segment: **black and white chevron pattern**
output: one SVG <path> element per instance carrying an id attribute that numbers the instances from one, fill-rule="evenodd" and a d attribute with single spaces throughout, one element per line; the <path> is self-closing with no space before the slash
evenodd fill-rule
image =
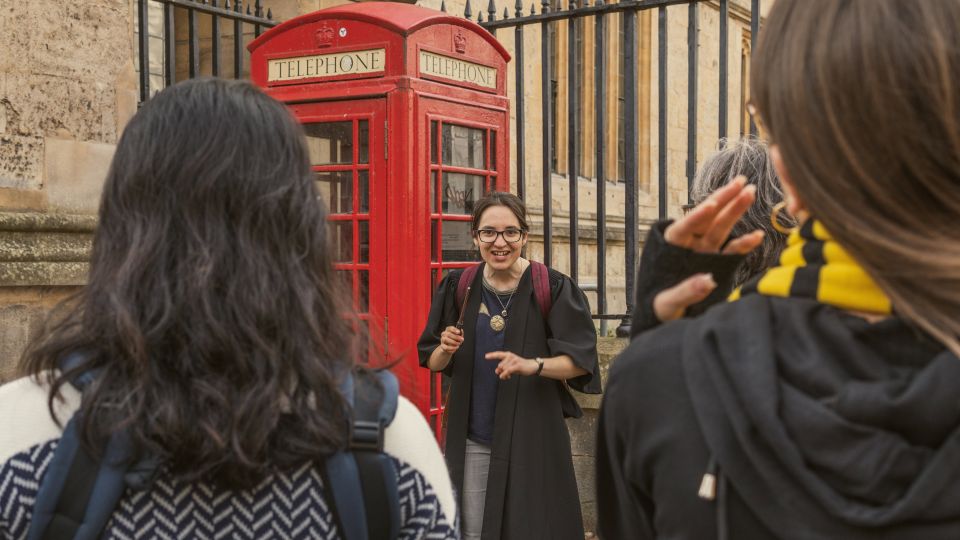
<path id="1" fill-rule="evenodd" d="M 268 477 L 255 489 L 243 491 L 226 491 L 205 483 L 185 483 L 162 474 L 149 491 L 128 492 L 118 506 L 102 537 L 111 540 L 126 540 L 147 538 L 215 540 L 226 539 L 339 539 L 332 513 L 323 496 L 323 481 L 317 469 L 309 463 L 296 470 Z M 25 540 L 39 483 L 53 455 L 57 441 L 50 441 L 16 455 L 0 466 L 0 540 Z M 419 471 L 401 461 L 394 459 L 398 472 L 402 529 L 400 539 L 444 540 L 458 538 L 456 527 L 448 521 L 432 488 Z"/>

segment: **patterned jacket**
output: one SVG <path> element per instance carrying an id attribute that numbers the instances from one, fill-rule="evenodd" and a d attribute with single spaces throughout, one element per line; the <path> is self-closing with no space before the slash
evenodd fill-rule
<path id="1" fill-rule="evenodd" d="M 162 471 L 150 489 L 135 492 L 128 489 L 105 528 L 102 539 L 119 540 L 138 538 L 243 539 L 339 539 L 331 509 L 324 495 L 322 478 L 317 467 L 307 464 L 295 470 L 270 476 L 252 490 L 228 491 L 206 483 L 185 483 Z M 27 377 L 0 386 L 0 540 L 20 540 L 26 538 L 39 485 L 54 453 L 61 431 L 50 416 L 47 406 L 47 389 Z M 439 449 L 424 419 L 410 402 L 401 397 L 395 419 L 385 432 L 385 451 L 394 459 L 399 478 L 402 539 L 459 539 L 454 499 L 449 476 Z M 79 406 L 79 395 L 71 388 L 64 388 L 65 401 L 57 406 L 56 414 L 64 423 Z"/>

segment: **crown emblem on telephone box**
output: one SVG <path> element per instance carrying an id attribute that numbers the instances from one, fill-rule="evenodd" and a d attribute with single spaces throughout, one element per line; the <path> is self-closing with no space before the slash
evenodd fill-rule
<path id="1" fill-rule="evenodd" d="M 317 48 L 323 48 L 330 47 L 333 43 L 335 35 L 335 30 L 331 27 L 325 24 L 315 32 L 315 37 Z"/>
<path id="2" fill-rule="evenodd" d="M 462 33 L 458 31 L 454 36 L 454 47 L 457 53 L 465 53 L 466 47 L 466 38 Z"/>

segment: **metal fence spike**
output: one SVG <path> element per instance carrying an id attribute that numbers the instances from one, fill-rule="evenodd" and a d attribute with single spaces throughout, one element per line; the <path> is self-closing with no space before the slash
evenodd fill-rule
<path id="1" fill-rule="evenodd" d="M 550 4 L 549 0 L 542 0 L 541 3 L 541 13 L 545 14 L 550 12 Z"/>
<path id="2" fill-rule="evenodd" d="M 251 7 L 250 4 L 248 4 L 246 9 L 246 13 L 248 16 L 252 15 L 251 11 Z"/>
<path id="3" fill-rule="evenodd" d="M 445 3 L 445 0 L 442 0 L 440 8 L 441 12 L 442 12 L 446 13 L 447 11 Z"/>
<path id="4" fill-rule="evenodd" d="M 536 4 L 532 2 L 530 10 L 530 14 L 531 16 L 536 14 Z"/>
<path id="5" fill-rule="evenodd" d="M 254 12 L 255 16 L 260 17 L 262 17 L 263 13 L 262 1 L 260 0 L 256 0 L 255 3 L 255 8 Z"/>
<path id="6" fill-rule="evenodd" d="M 243 0 L 236 0 L 235 6 L 234 7 L 236 12 L 238 13 L 242 13 L 242 4 Z"/>
<path id="7" fill-rule="evenodd" d="M 519 18 L 523 16 L 522 9 L 523 11 L 523 5 L 522 0 L 516 0 L 515 7 L 515 16 Z"/>
<path id="8" fill-rule="evenodd" d="M 482 23 L 483 21 L 483 13 L 481 10 L 478 14 L 477 21 L 478 23 Z"/>
<path id="9" fill-rule="evenodd" d="M 224 9 L 229 10 L 231 9 L 231 5 L 230 0 L 225 0 L 224 7 Z"/>
<path id="10" fill-rule="evenodd" d="M 268 8 L 267 13 L 267 19 L 272 20 L 272 9 L 270 8 Z"/>
<path id="11" fill-rule="evenodd" d="M 472 10 L 470 0 L 467 0 L 466 3 L 464 13 L 464 17 L 468 19 L 468 20 L 472 18 Z"/>
<path id="12" fill-rule="evenodd" d="M 489 0 L 487 11 L 489 16 L 488 17 L 488 21 L 494 21 L 496 16 L 496 5 L 494 0 Z"/>
<path id="13" fill-rule="evenodd" d="M 509 17 L 509 13 L 507 7 L 504 7 L 502 19 L 508 19 Z"/>

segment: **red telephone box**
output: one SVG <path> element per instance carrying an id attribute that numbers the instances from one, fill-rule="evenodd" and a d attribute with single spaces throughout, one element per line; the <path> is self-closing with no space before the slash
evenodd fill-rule
<path id="1" fill-rule="evenodd" d="M 509 55 L 493 36 L 477 24 L 436 11 L 399 3 L 373 2 L 334 7 L 292 19 L 268 31 L 250 44 L 252 80 L 277 99 L 288 104 L 306 128 L 316 182 L 330 209 L 337 267 L 352 282 L 355 304 L 375 339 L 384 341 L 392 354 L 403 358 L 395 369 L 403 394 L 417 404 L 438 434 L 445 387 L 438 376 L 419 368 L 416 347 L 435 287 L 449 269 L 467 266 L 475 257 L 470 218 L 474 201 L 491 189 L 509 189 L 508 139 L 509 115 L 505 70 Z"/>

